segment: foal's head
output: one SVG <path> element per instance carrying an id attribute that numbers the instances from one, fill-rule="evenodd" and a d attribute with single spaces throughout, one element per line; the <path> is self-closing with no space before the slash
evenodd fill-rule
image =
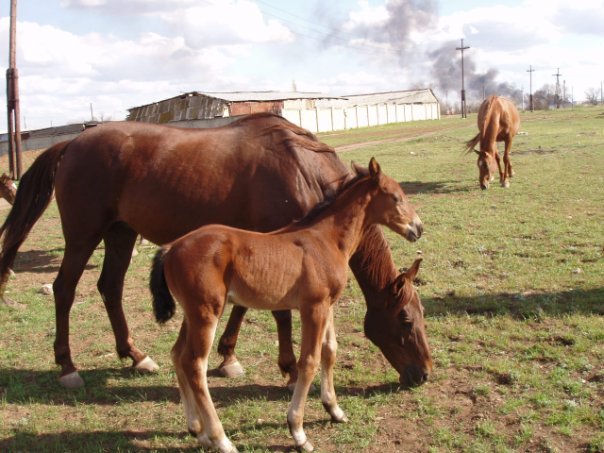
<path id="1" fill-rule="evenodd" d="M 358 174 L 362 174 L 367 173 L 377 185 L 378 191 L 374 196 L 371 203 L 370 212 L 376 222 L 386 226 L 410 241 L 413 242 L 420 238 L 423 231 L 423 227 L 422 223 L 401 187 L 395 180 L 382 172 L 380 166 L 374 157 L 370 159 L 369 168 L 365 170 L 359 167 L 354 167 Z"/>
<path id="2" fill-rule="evenodd" d="M 426 336 L 422 304 L 413 283 L 419 269 L 421 258 L 415 260 L 410 269 L 400 274 L 388 285 L 387 290 L 388 303 L 380 307 L 369 307 L 365 317 L 364 328 L 367 337 L 378 346 L 391 365 L 398 371 L 400 384 L 406 387 L 421 385 L 427 380 L 432 369 L 431 353 Z"/>
<path id="3" fill-rule="evenodd" d="M 14 202 L 16 197 L 16 187 L 14 183 L 9 176 L 3 173 L 0 177 L 0 197 L 5 198 L 11 205 L 15 203 Z"/>
<path id="4" fill-rule="evenodd" d="M 495 164 L 496 164 L 495 159 L 490 153 L 481 151 L 474 150 L 478 156 L 477 160 L 477 164 L 479 171 L 479 182 L 481 189 L 485 190 L 489 188 L 489 184 L 493 179 Z"/>

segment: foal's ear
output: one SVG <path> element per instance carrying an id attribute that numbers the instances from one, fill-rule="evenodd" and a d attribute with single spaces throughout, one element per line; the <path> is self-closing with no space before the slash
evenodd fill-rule
<path id="1" fill-rule="evenodd" d="M 404 274 L 406 279 L 410 280 L 412 282 L 416 277 L 419 271 L 420 266 L 422 259 L 421 257 L 416 259 L 412 265 Z"/>
<path id="2" fill-rule="evenodd" d="M 376 159 L 372 157 L 369 163 L 369 172 L 372 177 L 376 177 L 377 176 L 381 173 L 381 169 L 379 164 Z"/>

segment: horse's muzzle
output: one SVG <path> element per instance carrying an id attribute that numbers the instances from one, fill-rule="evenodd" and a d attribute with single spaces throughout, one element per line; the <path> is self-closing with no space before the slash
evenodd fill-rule
<path id="1" fill-rule="evenodd" d="M 410 365 L 405 368 L 405 372 L 401 374 L 399 381 L 402 386 L 411 387 L 415 387 L 419 386 L 423 384 L 428 380 L 429 376 L 429 372 L 415 365 Z"/>

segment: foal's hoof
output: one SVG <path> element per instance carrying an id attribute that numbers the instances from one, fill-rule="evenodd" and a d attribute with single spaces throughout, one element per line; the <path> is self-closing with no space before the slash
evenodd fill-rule
<path id="1" fill-rule="evenodd" d="M 73 372 L 59 377 L 59 382 L 64 388 L 71 389 L 79 388 L 84 387 L 85 383 L 77 371 Z"/>
<path id="2" fill-rule="evenodd" d="M 244 369 L 238 361 L 237 361 L 224 365 L 219 366 L 219 370 L 220 374 L 224 377 L 231 378 L 235 378 L 241 376 L 245 373 Z"/>
<path id="3" fill-rule="evenodd" d="M 133 366 L 136 371 L 143 373 L 154 373 L 158 371 L 159 367 L 154 360 L 147 356 L 142 360 Z"/>

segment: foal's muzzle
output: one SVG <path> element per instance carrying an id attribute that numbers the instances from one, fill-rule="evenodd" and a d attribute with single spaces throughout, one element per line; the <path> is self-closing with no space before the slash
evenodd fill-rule
<path id="1" fill-rule="evenodd" d="M 406 239 L 411 242 L 415 242 L 420 238 L 423 233 L 423 225 L 420 219 L 416 216 L 412 222 L 408 226 L 406 234 Z"/>

